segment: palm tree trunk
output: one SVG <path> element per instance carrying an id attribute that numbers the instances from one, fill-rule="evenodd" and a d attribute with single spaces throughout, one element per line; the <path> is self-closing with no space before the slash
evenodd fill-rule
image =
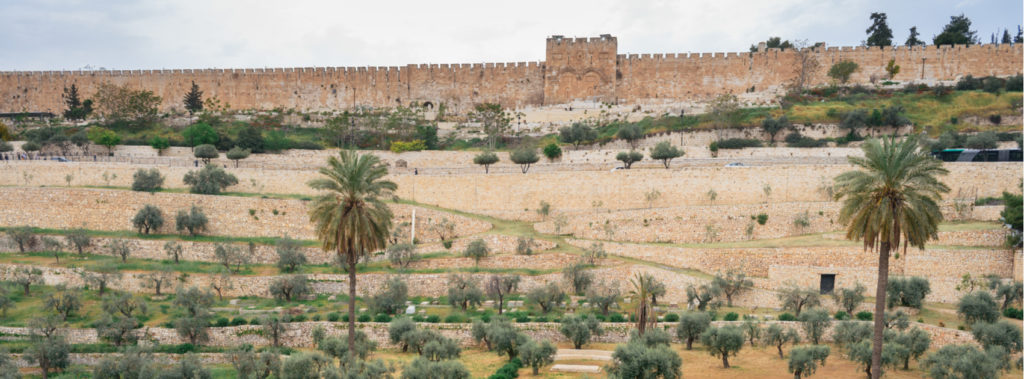
<path id="1" fill-rule="evenodd" d="M 889 241 L 880 242 L 878 270 L 878 280 L 877 280 L 874 329 L 872 352 L 872 359 L 870 369 L 870 374 L 872 379 L 880 379 L 881 370 L 881 360 L 883 340 L 886 298 L 886 291 L 888 279 L 889 259 L 889 255 L 891 246 Z"/>
<path id="2" fill-rule="evenodd" d="M 356 264 L 355 253 L 350 250 L 347 256 L 349 279 L 349 290 L 348 313 L 349 317 L 348 330 L 348 349 L 350 356 L 355 352 L 355 328 L 356 286 Z"/>

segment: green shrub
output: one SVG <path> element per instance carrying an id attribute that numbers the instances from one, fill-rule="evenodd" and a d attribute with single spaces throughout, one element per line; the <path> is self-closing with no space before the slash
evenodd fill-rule
<path id="1" fill-rule="evenodd" d="M 337 312 L 332 312 L 327 315 L 327 320 L 331 322 L 337 322 L 340 318 L 341 315 Z"/>
<path id="2" fill-rule="evenodd" d="M 439 323 L 440 321 L 440 317 L 437 315 L 428 315 L 426 319 L 427 322 L 430 323 Z"/>
<path id="3" fill-rule="evenodd" d="M 530 322 L 530 318 L 528 316 L 524 315 L 520 315 L 515 317 L 515 321 L 518 323 L 526 323 Z"/>
<path id="4" fill-rule="evenodd" d="M 230 322 L 231 321 L 227 318 L 225 317 L 221 317 L 216 320 L 215 325 L 217 327 L 225 327 L 229 326 Z"/>
<path id="5" fill-rule="evenodd" d="M 1012 318 L 1020 320 L 1020 319 L 1024 319 L 1024 310 L 1019 309 L 1011 307 L 1007 307 L 1003 312 L 1004 317 Z"/>
<path id="6" fill-rule="evenodd" d="M 678 314 L 674 313 L 669 313 L 664 316 L 664 321 L 667 322 L 678 322 L 680 318 Z"/>
<path id="7" fill-rule="evenodd" d="M 360 322 L 369 322 L 373 319 L 372 318 L 369 314 L 361 314 L 357 316 L 357 321 Z"/>
<path id="8" fill-rule="evenodd" d="M 412 316 L 412 320 L 415 322 L 422 322 L 426 321 L 426 318 L 422 316 L 417 314 L 417 315 Z"/>
<path id="9" fill-rule="evenodd" d="M 235 326 L 245 325 L 249 322 L 247 320 L 241 317 L 236 317 L 231 320 L 230 325 Z"/>
<path id="10" fill-rule="evenodd" d="M 872 321 L 873 319 L 873 313 L 868 311 L 863 311 L 856 313 L 856 315 L 855 316 L 857 320 L 864 321 Z"/>
<path id="11" fill-rule="evenodd" d="M 788 313 L 783 313 L 779 315 L 778 320 L 781 321 L 796 321 L 796 317 L 792 314 L 787 312 Z"/>
<path id="12" fill-rule="evenodd" d="M 728 139 L 716 141 L 716 145 L 718 149 L 741 149 L 748 148 L 759 147 L 763 146 L 762 141 L 755 139 L 732 138 Z"/>
<path id="13" fill-rule="evenodd" d="M 799 148 L 813 148 L 822 147 L 826 145 L 828 141 L 820 140 L 804 136 L 797 132 L 794 132 L 789 134 L 785 137 L 785 141 L 788 147 Z"/>
<path id="14" fill-rule="evenodd" d="M 765 225 L 769 217 L 766 213 L 761 213 L 756 216 L 756 220 L 759 225 Z"/>
<path id="15" fill-rule="evenodd" d="M 729 312 L 724 316 L 723 320 L 726 321 L 734 321 L 738 320 L 739 316 L 737 313 L 733 312 Z"/>
<path id="16" fill-rule="evenodd" d="M 374 322 L 379 322 L 384 323 L 389 322 L 391 321 L 391 317 L 389 315 L 385 314 L 377 314 L 374 318 Z"/>
<path id="17" fill-rule="evenodd" d="M 626 321 L 626 319 L 621 314 L 617 313 L 611 313 L 609 317 L 609 321 L 615 323 L 627 322 Z"/>
<path id="18" fill-rule="evenodd" d="M 444 318 L 444 322 L 447 323 L 461 323 L 466 322 L 466 318 L 462 315 L 453 313 L 448 315 Z"/>
<path id="19" fill-rule="evenodd" d="M 411 151 L 419 151 L 423 150 L 427 148 L 425 142 L 417 139 L 418 140 L 407 141 L 396 141 L 391 143 L 390 150 L 395 153 L 401 153 Z"/>
<path id="20" fill-rule="evenodd" d="M 844 311 L 839 311 L 834 314 L 834 318 L 837 320 L 848 320 L 850 317 L 850 315 Z"/>

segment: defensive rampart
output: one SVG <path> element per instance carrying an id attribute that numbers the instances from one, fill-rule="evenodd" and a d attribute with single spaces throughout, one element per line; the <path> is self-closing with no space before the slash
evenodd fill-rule
<path id="1" fill-rule="evenodd" d="M 214 97 L 236 109 L 296 109 L 305 112 L 356 108 L 420 105 L 433 108 L 445 103 L 449 111 L 464 112 L 480 102 L 496 102 L 514 108 L 566 103 L 577 99 L 622 103 L 676 102 L 700 100 L 723 93 L 777 91 L 797 77 L 797 51 L 772 49 L 751 53 L 617 54 L 617 38 L 607 35 L 597 38 L 548 38 L 545 62 L 454 64 L 414 64 L 392 67 L 332 67 L 82 71 L 25 71 L 0 73 L 0 112 L 59 112 L 64 108 L 62 92 L 74 83 L 85 97 L 92 97 L 99 85 L 106 82 L 152 91 L 163 99 L 161 110 L 182 110 L 180 100 L 194 81 L 208 98 Z M 809 52 L 819 64 L 808 76 L 811 85 L 827 82 L 826 70 L 841 59 L 857 62 L 860 68 L 850 81 L 862 84 L 883 76 L 889 59 L 902 67 L 895 80 L 949 81 L 965 75 L 1012 75 L 1022 72 L 1022 44 L 903 47 L 820 47 Z"/>

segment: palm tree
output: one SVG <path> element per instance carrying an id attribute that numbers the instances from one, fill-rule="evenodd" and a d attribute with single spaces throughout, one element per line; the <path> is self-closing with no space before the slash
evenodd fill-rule
<path id="1" fill-rule="evenodd" d="M 865 248 L 878 249 L 879 257 L 871 372 L 872 378 L 879 379 L 881 372 L 880 363 L 883 341 L 884 317 L 889 266 L 889 253 L 894 246 L 897 250 L 902 239 L 905 253 L 907 244 L 923 249 L 928 239 L 937 237 L 937 229 L 942 217 L 938 203 L 942 194 L 950 190 L 935 177 L 948 173 L 939 160 L 934 159 L 919 149 L 918 141 L 912 137 L 896 143 L 894 136 L 880 141 L 874 138 L 863 145 L 864 157 L 851 157 L 848 162 L 862 169 L 846 172 L 836 177 L 836 200 L 844 199 L 838 220 L 846 226 L 846 239 L 863 240 Z"/>
<path id="2" fill-rule="evenodd" d="M 397 187 L 395 183 L 382 178 L 388 173 L 377 157 L 369 154 L 361 155 L 353 151 L 341 151 L 340 160 L 336 157 L 328 158 L 327 167 L 321 167 L 318 172 L 323 176 L 307 183 L 311 188 L 325 192 L 315 198 L 312 202 L 309 215 L 324 250 L 337 252 L 339 260 L 349 274 L 348 324 L 348 336 L 349 352 L 354 351 L 355 331 L 356 267 L 360 258 L 385 248 L 391 225 L 392 214 L 380 198 L 391 194 Z"/>
<path id="3" fill-rule="evenodd" d="M 636 311 L 638 333 L 642 335 L 650 328 L 656 327 L 656 315 L 654 314 L 652 306 L 649 300 L 652 290 L 655 285 L 655 280 L 652 275 L 645 273 L 637 273 L 635 278 L 629 280 L 633 287 L 631 295 L 638 299 Z"/>

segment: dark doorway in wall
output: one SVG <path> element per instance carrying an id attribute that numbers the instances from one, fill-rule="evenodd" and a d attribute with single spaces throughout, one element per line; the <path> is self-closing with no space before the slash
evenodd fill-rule
<path id="1" fill-rule="evenodd" d="M 820 294 L 824 295 L 833 293 L 835 282 L 835 274 L 821 274 L 820 281 Z"/>

